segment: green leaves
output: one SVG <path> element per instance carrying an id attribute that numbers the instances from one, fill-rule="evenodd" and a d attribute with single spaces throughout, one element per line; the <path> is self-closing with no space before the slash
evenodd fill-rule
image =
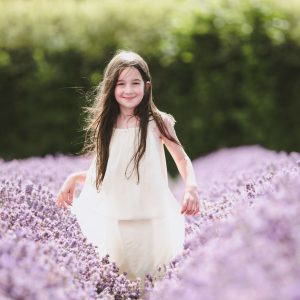
<path id="1" fill-rule="evenodd" d="M 261 1 L 248 0 L 182 1 L 178 0 L 92 1 L 14 1 L 0 1 L 0 92 L 1 98 L 0 125 L 6 137 L 0 139 L 0 157 L 7 158 L 41 155 L 52 152 L 78 152 L 81 146 L 80 138 L 83 119 L 82 107 L 87 105 L 85 95 L 97 86 L 103 75 L 104 68 L 116 50 L 120 48 L 130 49 L 141 54 L 149 64 L 153 82 L 153 93 L 155 102 L 160 109 L 171 113 L 176 117 L 178 135 L 192 159 L 226 145 L 259 144 L 272 149 L 300 150 L 298 135 L 300 127 L 298 120 L 300 75 L 300 6 L 298 1 L 265 0 Z M 177 168 L 173 165 L 170 170 L 174 174 Z"/>

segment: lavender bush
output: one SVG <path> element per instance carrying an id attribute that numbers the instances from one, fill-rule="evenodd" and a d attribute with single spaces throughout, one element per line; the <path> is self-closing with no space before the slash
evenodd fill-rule
<path id="1" fill-rule="evenodd" d="M 165 272 L 161 279 L 148 275 L 145 279 L 145 292 L 142 299 L 246 299 L 300 299 L 300 154 L 270 151 L 258 146 L 248 146 L 230 149 L 223 149 L 193 161 L 201 193 L 201 215 L 197 217 L 186 217 L 186 236 L 184 252 L 165 267 Z M 71 172 L 88 168 L 90 157 L 61 156 L 8 161 L 0 160 L 0 299 L 139 299 L 142 295 L 141 280 L 130 281 L 125 274 L 120 274 L 117 265 L 107 257 L 99 257 L 94 245 L 88 242 L 81 232 L 75 217 L 70 211 L 58 208 L 55 203 L 55 195 L 67 175 Z M 184 186 L 182 180 L 170 181 L 170 187 L 179 201 L 182 197 Z"/>

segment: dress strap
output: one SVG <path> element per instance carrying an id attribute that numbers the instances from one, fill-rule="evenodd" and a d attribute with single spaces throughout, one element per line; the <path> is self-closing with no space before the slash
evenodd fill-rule
<path id="1" fill-rule="evenodd" d="M 150 119 L 152 120 L 149 120 L 149 128 L 154 135 L 158 138 L 160 137 L 159 130 L 159 129 L 154 119 Z"/>

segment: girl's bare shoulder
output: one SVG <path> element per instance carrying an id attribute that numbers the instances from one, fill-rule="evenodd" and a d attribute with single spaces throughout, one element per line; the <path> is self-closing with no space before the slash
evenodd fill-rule
<path id="1" fill-rule="evenodd" d="M 162 111 L 159 111 L 159 113 L 165 126 L 167 129 L 172 131 L 171 129 L 173 128 L 176 122 L 175 118 L 170 114 Z M 155 120 L 153 118 L 153 128 L 155 131 L 155 133 L 160 137 L 158 138 L 162 138 L 162 135 L 157 125 Z"/>
<path id="2" fill-rule="evenodd" d="M 172 114 L 165 112 L 160 112 L 160 114 L 162 118 L 164 125 L 167 129 L 169 132 L 173 132 L 176 121 Z"/>

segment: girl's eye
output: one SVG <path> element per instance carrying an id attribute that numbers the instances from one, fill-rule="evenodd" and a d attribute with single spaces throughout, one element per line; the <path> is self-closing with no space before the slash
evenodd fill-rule
<path id="1" fill-rule="evenodd" d="M 141 83 L 137 82 L 132 83 L 135 85 L 139 85 Z M 123 83 L 117 83 L 118 86 L 123 85 L 125 84 Z"/>

